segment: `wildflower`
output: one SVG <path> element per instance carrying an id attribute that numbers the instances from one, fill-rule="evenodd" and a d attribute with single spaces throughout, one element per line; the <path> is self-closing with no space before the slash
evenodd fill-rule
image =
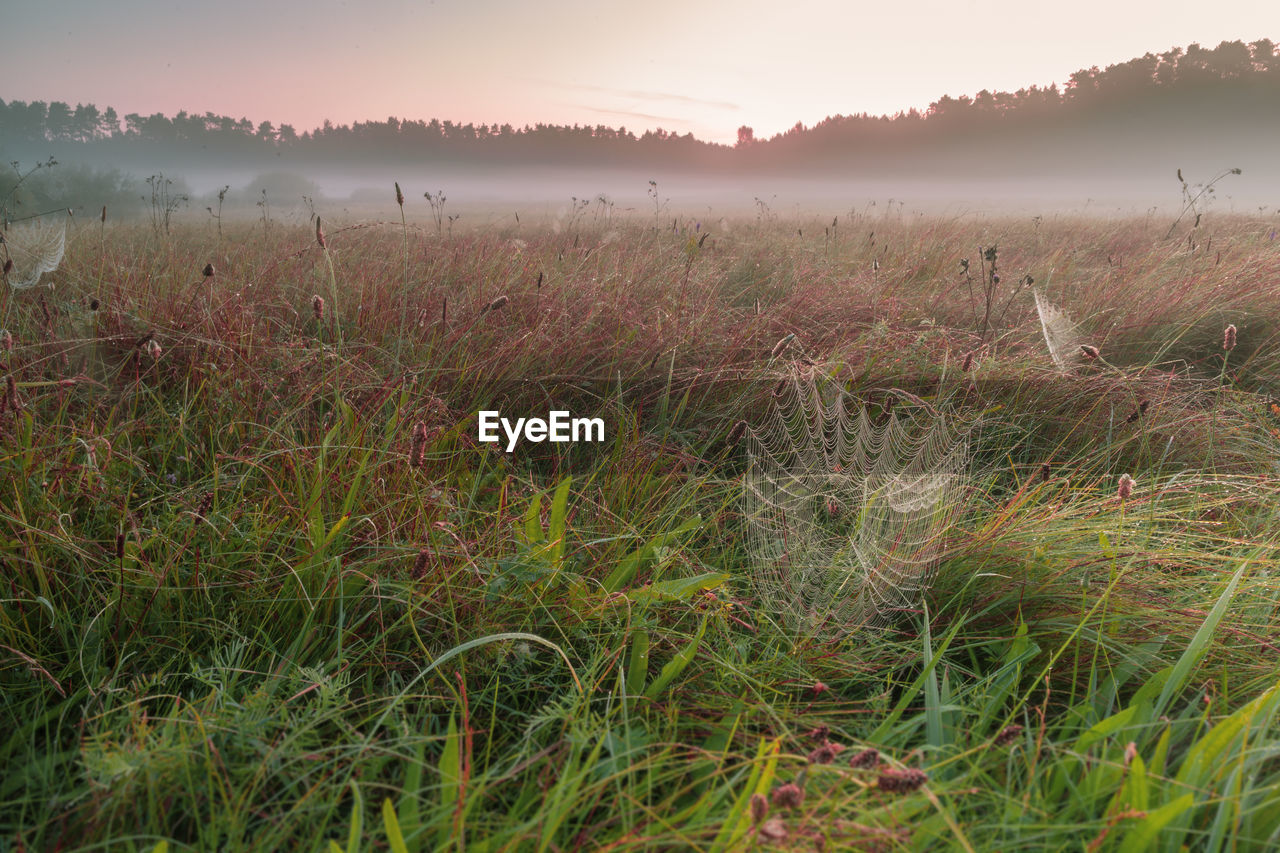
<path id="1" fill-rule="evenodd" d="M 1119 478 L 1117 494 L 1118 498 L 1122 501 L 1129 499 L 1131 496 L 1136 482 L 1130 475 L 1126 473 Z"/>
<path id="2" fill-rule="evenodd" d="M 160 344 L 152 338 L 146 345 L 146 351 L 151 357 L 154 360 L 158 359 L 162 353 L 162 348 Z"/>
<path id="3" fill-rule="evenodd" d="M 1237 327 L 1233 324 L 1228 324 L 1224 330 L 1223 349 L 1228 352 L 1232 351 L 1237 346 Z"/>
<path id="4" fill-rule="evenodd" d="M 881 790 L 891 793 L 906 793 L 919 789 L 927 780 L 927 774 L 920 770 L 912 768 L 904 768 L 900 769 L 888 767 L 882 770 L 878 778 L 878 786 Z"/>
<path id="5" fill-rule="evenodd" d="M 879 765 L 880 761 L 880 753 L 874 748 L 866 748 L 854 754 L 849 761 L 849 766 L 854 769 L 870 769 Z"/>
<path id="6" fill-rule="evenodd" d="M 804 797 L 803 789 L 793 783 L 787 783 L 774 789 L 771 796 L 773 807 L 785 809 L 797 808 L 802 805 Z"/>
<path id="7" fill-rule="evenodd" d="M 820 681 L 814 683 L 811 689 L 814 695 L 820 695 L 828 691 L 829 689 L 828 685 Z"/>

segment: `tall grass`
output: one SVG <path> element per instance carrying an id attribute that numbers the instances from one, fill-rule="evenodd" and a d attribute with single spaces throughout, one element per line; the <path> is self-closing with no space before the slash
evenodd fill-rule
<path id="1" fill-rule="evenodd" d="M 175 227 L 172 237 L 121 224 L 71 230 L 54 289 L 4 293 L 13 349 L 0 358 L 17 394 L 0 415 L 0 708 L 0 845 L 16 849 L 465 849 L 469 850 L 867 848 L 1266 849 L 1279 834 L 1276 511 L 1280 413 L 1274 406 L 1280 261 L 1265 222 L 1213 220 L 1211 250 L 1168 243 L 1152 222 L 885 219 L 851 215 L 835 244 L 814 224 L 732 222 L 705 239 L 682 220 L 536 230 L 434 233 L 404 222 L 273 230 L 266 242 Z M 819 638 L 796 633 L 752 584 L 740 499 L 744 449 L 725 440 L 738 420 L 757 421 L 783 368 L 769 354 L 785 335 L 796 336 L 779 359 L 812 362 L 872 407 L 886 407 L 894 389 L 985 416 L 971 440 L 975 470 L 932 588 L 884 627 Z M 970 299 L 959 261 L 998 241 L 1006 281 L 1031 274 L 1088 335 L 1104 359 L 1055 370 L 1030 293 L 988 319 Z M 476 443 L 474 413 L 485 407 L 524 417 L 559 407 L 607 421 L 605 445 L 527 445 L 511 456 Z M 1237 326 L 1237 346 L 1223 359 L 1223 328 Z M 1123 501 L 1115 493 L 1121 473 L 1137 484 Z"/>

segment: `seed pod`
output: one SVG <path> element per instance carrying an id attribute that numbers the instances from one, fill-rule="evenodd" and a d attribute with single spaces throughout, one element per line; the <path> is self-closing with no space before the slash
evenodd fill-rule
<path id="1" fill-rule="evenodd" d="M 211 263 L 207 263 L 204 267 L 202 271 L 204 278 L 214 277 L 216 271 L 214 265 Z"/>

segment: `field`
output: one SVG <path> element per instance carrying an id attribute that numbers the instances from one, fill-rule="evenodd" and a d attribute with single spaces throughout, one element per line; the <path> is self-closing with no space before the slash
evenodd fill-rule
<path id="1" fill-rule="evenodd" d="M 0 290 L 4 385 L 0 450 L 0 850 L 762 850 L 1265 849 L 1280 840 L 1280 525 L 1280 249 L 1274 216 L 1196 220 L 1146 219 L 923 217 L 907 211 L 725 221 L 640 213 L 451 229 L 402 221 L 391 202 L 387 221 L 190 225 L 73 223 L 61 267 L 36 288 Z M 832 387 L 872 426 L 945 416 L 963 425 L 965 451 L 915 574 L 855 620 L 838 600 L 818 616 L 760 563 L 760 526 L 743 499 L 756 452 L 787 388 Z M 605 422 L 605 442 L 501 447 L 476 440 L 479 410 L 516 418 L 563 410 Z"/>

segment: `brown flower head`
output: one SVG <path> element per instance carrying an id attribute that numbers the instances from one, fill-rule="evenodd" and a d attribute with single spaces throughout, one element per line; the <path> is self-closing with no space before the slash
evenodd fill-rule
<path id="1" fill-rule="evenodd" d="M 1233 324 L 1228 324 L 1224 330 L 1224 334 L 1223 349 L 1228 352 L 1234 349 L 1237 344 L 1237 327 Z"/>

